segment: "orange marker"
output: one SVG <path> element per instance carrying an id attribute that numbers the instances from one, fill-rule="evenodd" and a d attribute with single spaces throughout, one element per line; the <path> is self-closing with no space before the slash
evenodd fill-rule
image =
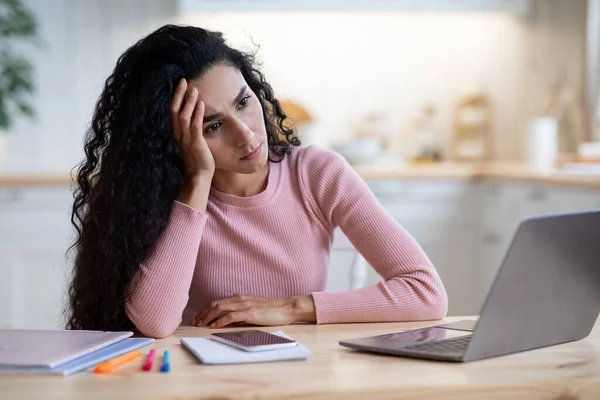
<path id="1" fill-rule="evenodd" d="M 132 352 L 128 353 L 107 361 L 97 366 L 94 371 L 96 373 L 106 373 L 108 372 L 117 366 L 142 356 L 142 351 L 143 350 L 139 349 Z"/>

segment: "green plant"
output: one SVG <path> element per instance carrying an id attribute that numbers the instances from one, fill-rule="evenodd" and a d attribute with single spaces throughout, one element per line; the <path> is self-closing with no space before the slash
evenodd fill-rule
<path id="1" fill-rule="evenodd" d="M 20 45 L 28 41 L 38 41 L 37 35 L 38 27 L 36 19 L 32 13 L 23 5 L 21 0 L 0 0 L 0 130 L 8 130 L 12 125 L 15 116 L 21 114 L 30 118 L 34 118 L 34 111 L 26 96 L 34 92 L 35 88 L 33 82 L 33 65 L 26 59 L 15 52 L 15 44 Z"/>

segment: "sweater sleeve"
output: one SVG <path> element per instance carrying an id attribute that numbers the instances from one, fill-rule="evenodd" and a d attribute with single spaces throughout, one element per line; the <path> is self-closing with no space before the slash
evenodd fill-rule
<path id="1" fill-rule="evenodd" d="M 341 292 L 313 292 L 318 323 L 373 322 L 441 319 L 446 315 L 448 301 L 444 286 L 437 272 L 418 243 L 383 207 L 375 197 L 366 184 L 350 166 L 340 154 L 310 146 L 300 156 L 298 167 L 301 187 L 309 207 L 324 225 L 332 229 L 338 225 L 354 246 L 374 269 L 382 276 L 384 280 L 373 286 Z"/>
<path id="2" fill-rule="evenodd" d="M 162 338 L 171 335 L 182 321 L 183 310 L 187 304 L 192 280 L 203 230 L 208 216 L 182 203 L 175 201 L 171 213 L 169 223 L 162 233 L 146 259 L 140 266 L 133 280 L 129 298 L 125 306 L 128 316 L 140 332 L 148 337 Z"/>

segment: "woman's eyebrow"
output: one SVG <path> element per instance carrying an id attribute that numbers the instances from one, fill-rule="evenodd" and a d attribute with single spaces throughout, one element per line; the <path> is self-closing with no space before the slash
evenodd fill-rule
<path id="1" fill-rule="evenodd" d="M 247 89 L 247 85 L 244 85 L 240 90 L 237 95 L 232 102 L 233 105 L 236 105 L 243 97 Z M 214 114 L 203 117 L 203 123 L 206 123 L 222 117 L 222 113 L 216 113 Z"/>
<path id="2" fill-rule="evenodd" d="M 240 90 L 238 94 L 232 102 L 233 105 L 236 105 L 243 97 L 247 89 L 247 87 L 245 84 Z"/>

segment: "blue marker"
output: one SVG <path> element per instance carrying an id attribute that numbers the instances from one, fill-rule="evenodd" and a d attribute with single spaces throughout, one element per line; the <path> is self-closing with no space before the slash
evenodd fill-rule
<path id="1" fill-rule="evenodd" d="M 169 351 L 167 350 L 164 351 L 163 360 L 163 364 L 160 370 L 162 372 L 169 372 L 170 370 L 170 362 Z"/>

